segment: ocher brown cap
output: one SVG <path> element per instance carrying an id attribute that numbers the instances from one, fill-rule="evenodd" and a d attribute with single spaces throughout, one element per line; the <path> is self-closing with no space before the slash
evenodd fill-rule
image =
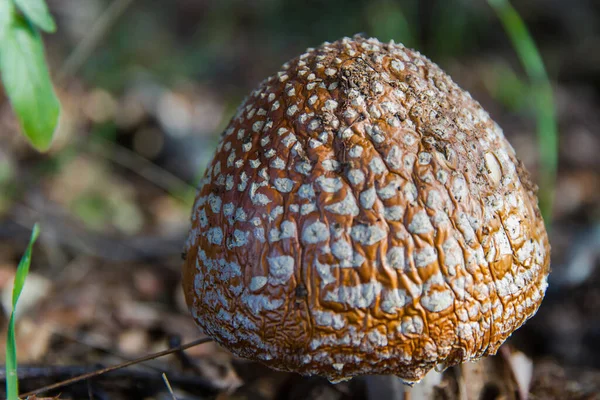
<path id="1" fill-rule="evenodd" d="M 459 88 L 441 69 L 419 53 L 396 44 L 356 37 L 322 45 L 283 65 L 281 71 L 264 81 L 243 103 L 229 125 L 208 168 L 194 206 L 184 271 L 184 289 L 192 314 L 205 332 L 236 355 L 259 361 L 277 369 L 324 376 L 334 381 L 364 374 L 395 374 L 408 381 L 417 381 L 438 364 L 447 366 L 493 354 L 509 335 L 535 313 L 544 295 L 549 264 L 549 245 L 532 184 L 499 127 L 469 94 Z"/>

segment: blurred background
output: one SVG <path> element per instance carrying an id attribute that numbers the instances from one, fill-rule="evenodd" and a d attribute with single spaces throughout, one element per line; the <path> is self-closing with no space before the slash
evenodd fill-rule
<path id="1" fill-rule="evenodd" d="M 14 272 L 35 221 L 39 221 L 43 231 L 34 251 L 31 272 L 20 305 L 17 338 L 23 392 L 102 365 L 112 364 L 199 337 L 180 292 L 180 259 L 196 184 L 227 122 L 244 96 L 287 60 L 318 44 L 358 33 L 415 47 L 443 68 L 486 109 L 499 124 L 537 182 L 543 173 L 536 130 L 535 104 L 528 78 L 496 14 L 485 1 L 449 0 L 368 1 L 202 0 L 143 1 L 127 0 L 47 0 L 58 25 L 58 33 L 45 37 L 47 58 L 63 108 L 59 130 L 52 149 L 46 154 L 35 153 L 21 136 L 7 100 L 0 93 L 0 288 L 3 306 L 2 325 L 6 325 Z M 510 338 L 503 356 L 491 358 L 477 367 L 447 370 L 431 398 L 515 398 L 520 390 L 530 390 L 534 399 L 595 399 L 600 397 L 600 36 L 600 3 L 592 0 L 521 0 L 512 2 L 537 43 L 553 86 L 559 133 L 558 173 L 555 185 L 556 197 L 551 217 L 552 271 L 547 296 L 538 314 Z M 61 390 L 64 398 L 171 399 L 159 372 L 165 370 L 180 399 L 360 399 L 366 396 L 363 380 L 332 386 L 327 381 L 274 372 L 233 357 L 212 343 L 176 355 Z"/>

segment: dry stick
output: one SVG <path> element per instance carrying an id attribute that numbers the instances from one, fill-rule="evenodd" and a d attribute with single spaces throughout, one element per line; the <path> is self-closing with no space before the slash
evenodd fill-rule
<path id="1" fill-rule="evenodd" d="M 95 143 L 89 143 L 82 140 L 79 144 L 84 151 L 104 158 L 120 166 L 128 169 L 142 177 L 156 186 L 166 191 L 173 197 L 185 204 L 189 204 L 190 198 L 186 195 L 190 193 L 195 193 L 195 188 L 182 179 L 155 164 L 149 160 L 130 150 L 106 140 L 95 138 Z"/>
<path id="2" fill-rule="evenodd" d="M 59 72 L 57 77 L 57 81 L 62 82 L 66 77 L 71 75 L 78 71 L 85 63 L 95 49 L 106 34 L 118 19 L 133 2 L 133 0 L 114 0 L 110 5 L 100 16 L 87 35 L 81 40 L 65 62 Z"/>
<path id="3" fill-rule="evenodd" d="M 105 368 L 89 373 L 85 374 L 59 382 L 41 388 L 21 395 L 21 397 L 25 398 L 29 396 L 35 395 L 75 383 L 87 379 L 97 376 L 120 369 L 136 364 L 160 357 L 180 351 L 202 344 L 212 341 L 212 338 L 201 338 L 186 344 L 173 348 L 152 354 L 133 360 L 113 366 Z"/>

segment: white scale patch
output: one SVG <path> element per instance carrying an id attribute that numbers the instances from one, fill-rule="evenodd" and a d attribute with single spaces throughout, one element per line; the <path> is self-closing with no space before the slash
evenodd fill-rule
<path id="1" fill-rule="evenodd" d="M 325 171 L 335 171 L 339 169 L 339 167 L 340 163 L 337 160 L 327 159 L 322 162 L 322 166 Z"/>
<path id="2" fill-rule="evenodd" d="M 219 279 L 223 281 L 227 281 L 237 277 L 241 276 L 241 268 L 237 263 L 233 262 L 227 262 L 222 259 L 218 260 L 213 260 L 214 265 L 218 264 L 219 266 L 214 268 L 220 270 Z M 207 262 L 205 259 L 205 263 Z"/>
<path id="3" fill-rule="evenodd" d="M 394 71 L 399 72 L 403 71 L 405 68 L 405 66 L 403 62 L 395 59 L 391 61 L 391 67 Z"/>
<path id="4" fill-rule="evenodd" d="M 385 172 L 386 168 L 383 162 L 380 158 L 376 157 L 375 157 L 370 161 L 369 166 L 371 170 L 374 175 L 379 175 Z"/>
<path id="5" fill-rule="evenodd" d="M 298 195 L 302 198 L 307 199 L 311 199 L 315 197 L 315 193 L 312 184 L 302 184 L 298 190 Z"/>
<path id="6" fill-rule="evenodd" d="M 404 252 L 405 252 L 404 247 L 395 246 L 389 249 L 386 255 L 386 259 L 388 266 L 389 266 L 397 270 L 404 271 L 407 269 Z"/>
<path id="7" fill-rule="evenodd" d="M 254 229 L 254 235 L 256 239 L 262 243 L 263 243 L 266 241 L 265 236 L 265 231 L 263 227 L 258 227 Z"/>
<path id="8" fill-rule="evenodd" d="M 349 190 L 346 197 L 340 202 L 325 206 L 325 209 L 334 213 L 342 215 L 346 215 L 357 216 L 359 213 L 359 209 L 357 205 L 354 197 Z"/>
<path id="9" fill-rule="evenodd" d="M 464 266 L 464 258 L 460 247 L 456 239 L 450 237 L 443 243 L 442 248 L 444 255 L 445 260 L 445 264 L 450 274 L 454 275 L 456 271 L 456 267 Z"/>
<path id="10" fill-rule="evenodd" d="M 265 157 L 267 158 L 271 158 L 275 156 L 276 152 L 274 149 L 270 149 L 265 153 Z"/>
<path id="11" fill-rule="evenodd" d="M 420 165 L 427 165 L 431 162 L 431 158 L 432 158 L 431 154 L 427 152 L 420 152 L 418 155 L 418 160 Z"/>
<path id="12" fill-rule="evenodd" d="M 384 347 L 388 345 L 388 340 L 386 336 L 377 330 L 371 330 L 367 333 L 367 337 L 370 343 L 374 345 L 376 347 Z"/>
<path id="13" fill-rule="evenodd" d="M 444 202 L 439 192 L 434 190 L 430 190 L 427 196 L 426 205 L 428 207 L 437 211 L 443 211 L 443 208 Z"/>
<path id="14" fill-rule="evenodd" d="M 387 154 L 386 161 L 391 168 L 398 170 L 402 168 L 402 153 L 399 147 L 395 145 L 394 145 Z"/>
<path id="15" fill-rule="evenodd" d="M 310 175 L 312 168 L 312 166 L 308 163 L 304 162 L 300 162 L 296 164 L 296 171 L 304 175 Z"/>
<path id="16" fill-rule="evenodd" d="M 290 134 L 283 139 L 282 138 L 282 143 L 288 148 L 298 141 L 295 135 L 291 133 Z"/>
<path id="17" fill-rule="evenodd" d="M 404 317 L 399 327 L 400 332 L 405 335 L 410 334 L 422 334 L 424 328 L 424 324 L 423 320 L 420 316 L 416 315 L 411 317 L 412 316 Z"/>
<path id="18" fill-rule="evenodd" d="M 360 202 L 362 207 L 367 210 L 372 208 L 375 202 L 377 196 L 376 193 L 375 188 L 371 188 L 366 190 L 362 192 L 359 196 Z"/>
<path id="19" fill-rule="evenodd" d="M 233 175 L 227 175 L 226 180 L 226 190 L 228 191 L 232 190 L 232 189 L 234 185 L 234 179 Z"/>
<path id="20" fill-rule="evenodd" d="M 331 270 L 332 266 L 328 264 L 322 263 L 315 257 L 315 266 L 318 274 L 321 279 L 321 287 L 324 287 L 329 284 L 333 283 L 337 280 L 333 275 Z"/>
<path id="21" fill-rule="evenodd" d="M 475 238 L 475 232 L 469 222 L 467 215 L 465 213 L 461 213 L 458 218 L 458 227 L 462 232 L 465 239 L 466 243 L 470 245 L 474 242 Z"/>
<path id="22" fill-rule="evenodd" d="M 331 249 L 334 256 L 340 260 L 350 260 L 353 255 L 353 250 L 352 245 L 348 242 L 344 240 L 338 240 L 332 244 L 332 248 Z"/>
<path id="23" fill-rule="evenodd" d="M 363 172 L 359 169 L 353 169 L 348 172 L 347 176 L 350 183 L 354 185 L 358 185 L 362 183 L 365 179 L 365 176 Z"/>
<path id="24" fill-rule="evenodd" d="M 338 106 L 338 102 L 337 102 L 334 100 L 326 100 L 324 105 L 323 110 L 333 112 Z"/>
<path id="25" fill-rule="evenodd" d="M 251 279 L 251 281 L 249 287 L 250 291 L 257 291 L 263 288 L 267 283 L 268 278 L 264 276 L 256 276 Z"/>
<path id="26" fill-rule="evenodd" d="M 271 200 L 264 194 L 259 193 L 252 197 L 252 200 L 253 204 L 258 205 L 265 205 L 271 202 Z"/>
<path id="27" fill-rule="evenodd" d="M 223 206 L 223 214 L 226 216 L 232 216 L 235 209 L 235 205 L 232 203 L 228 203 Z"/>
<path id="28" fill-rule="evenodd" d="M 286 114 L 290 117 L 297 113 L 298 111 L 298 106 L 296 105 L 292 105 L 286 110 Z M 295 90 L 292 87 L 291 91 Z M 288 94 L 289 96 L 289 91 Z"/>
<path id="29" fill-rule="evenodd" d="M 454 301 L 454 296 L 452 291 L 448 289 L 439 291 L 437 290 L 431 291 L 427 294 L 421 296 L 420 302 L 423 307 L 429 311 L 434 312 L 440 312 L 452 306 Z"/>
<path id="30" fill-rule="evenodd" d="M 200 224 L 201 227 L 204 228 L 208 225 L 208 220 L 205 209 L 203 207 L 200 211 L 198 216 Z"/>
<path id="31" fill-rule="evenodd" d="M 242 231 L 238 229 L 236 229 L 233 234 L 230 244 L 231 247 L 240 247 L 246 245 L 247 241 L 248 232 Z"/>
<path id="32" fill-rule="evenodd" d="M 376 225 L 357 225 L 352 227 L 351 234 L 352 239 L 364 245 L 372 245 L 386 238 L 388 233 L 383 229 Z"/>
<path id="33" fill-rule="evenodd" d="M 420 302 L 423 307 L 429 311 L 434 312 L 440 312 L 452 306 L 454 302 L 454 293 L 445 284 L 444 276 L 439 272 L 435 274 L 423 285 L 424 293 L 421 297 Z M 432 286 L 443 286 L 443 289 L 432 289 Z"/>
<path id="34" fill-rule="evenodd" d="M 418 194 L 416 186 L 411 182 L 407 182 L 409 183 L 406 183 L 403 189 L 403 193 L 407 200 L 410 204 L 414 204 L 416 202 Z"/>
<path id="35" fill-rule="evenodd" d="M 427 214 L 425 210 L 421 210 L 414 215 L 411 222 L 408 227 L 409 232 L 416 234 L 425 234 L 433 231 L 433 227 Z"/>
<path id="36" fill-rule="evenodd" d="M 249 179 L 246 173 L 244 172 L 241 173 L 240 178 L 241 182 L 238 185 L 238 191 L 245 191 L 247 186 L 247 183 Z"/>
<path id="37" fill-rule="evenodd" d="M 378 196 L 383 200 L 387 200 L 397 196 L 398 192 L 398 189 L 400 185 L 398 181 L 392 181 L 392 182 L 377 191 Z"/>
<path id="38" fill-rule="evenodd" d="M 256 121 L 252 126 L 252 131 L 257 133 L 258 132 L 261 130 L 264 125 L 264 121 Z"/>
<path id="39" fill-rule="evenodd" d="M 212 212 L 216 214 L 216 213 L 220 212 L 221 204 L 222 202 L 221 198 L 212 193 L 208 196 L 208 204 L 210 205 Z"/>
<path id="40" fill-rule="evenodd" d="M 519 261 L 522 265 L 525 261 L 532 257 L 533 253 L 535 250 L 535 243 L 530 242 L 532 241 L 528 241 L 523 244 L 523 245 L 517 252 L 517 257 Z"/>
<path id="41" fill-rule="evenodd" d="M 274 185 L 277 190 L 282 193 L 289 193 L 293 189 L 294 183 L 291 179 L 285 178 L 276 178 L 274 181 Z"/>
<path id="42" fill-rule="evenodd" d="M 311 138 L 309 141 L 309 147 L 312 149 L 314 149 L 319 147 L 323 145 L 324 143 L 314 138 Z"/>
<path id="43" fill-rule="evenodd" d="M 288 282 L 292 276 L 294 271 L 294 258 L 290 256 L 286 255 L 271 257 L 266 257 L 269 264 L 269 275 L 270 273 L 269 281 L 271 284 L 276 285 L 284 284 Z"/>
<path id="44" fill-rule="evenodd" d="M 462 199 L 466 199 L 468 195 L 468 191 L 467 184 L 463 176 L 458 176 L 454 178 L 451 189 L 451 192 L 455 199 L 460 202 Z"/>
<path id="45" fill-rule="evenodd" d="M 257 295 L 245 293 L 241 297 L 241 301 L 249 308 L 252 313 L 256 315 L 260 313 L 264 310 L 269 311 L 275 310 L 283 305 L 284 301 L 281 299 L 271 299 L 270 297 L 263 295 Z"/>
<path id="46" fill-rule="evenodd" d="M 232 167 L 234 163 L 236 155 L 235 152 L 235 150 L 233 150 L 230 154 L 227 159 L 227 165 L 228 167 Z"/>
<path id="47" fill-rule="evenodd" d="M 315 310 L 317 311 L 313 311 L 314 321 L 316 325 L 321 326 L 330 327 L 337 330 L 341 329 L 345 326 L 345 322 L 341 314 L 336 313 L 329 311 L 321 311 Z"/>
<path id="48" fill-rule="evenodd" d="M 283 221 L 280 226 L 280 229 L 274 228 L 269 232 L 269 242 L 272 243 L 283 239 L 287 239 L 292 238 L 296 236 L 296 226 L 294 222 L 290 221 Z"/>
<path id="49" fill-rule="evenodd" d="M 210 243 L 215 245 L 219 245 L 222 243 L 223 235 L 221 228 L 217 227 L 213 227 L 208 230 L 206 234 L 207 239 Z"/>
<path id="50" fill-rule="evenodd" d="M 375 281 L 371 281 L 371 282 L 354 286 L 340 286 L 325 294 L 325 301 L 329 301 L 348 305 L 353 308 L 369 308 L 380 295 L 382 288 L 382 283 Z"/>
<path id="51" fill-rule="evenodd" d="M 335 193 L 340 190 L 343 186 L 343 185 L 342 181 L 338 178 L 329 178 L 321 176 L 316 179 L 316 181 L 324 191 L 330 193 Z"/>
<path id="52" fill-rule="evenodd" d="M 435 248 L 430 245 L 425 245 L 427 246 L 423 248 L 414 252 L 414 257 L 415 263 L 417 267 L 424 267 L 436 261 L 437 259 L 437 254 Z"/>
<path id="53" fill-rule="evenodd" d="M 391 206 L 393 207 L 388 207 L 384 208 L 384 218 L 388 221 L 401 221 L 403 217 L 404 211 L 404 207 L 402 206 Z"/>
<path id="54" fill-rule="evenodd" d="M 273 208 L 269 215 L 270 219 L 269 217 L 270 221 L 271 221 L 275 220 L 279 215 L 283 214 L 284 210 L 285 209 L 281 206 L 277 206 Z"/>
<path id="55" fill-rule="evenodd" d="M 384 312 L 389 313 L 395 313 L 397 309 L 403 308 L 407 304 L 411 302 L 411 297 L 407 294 L 405 290 L 401 289 L 385 290 L 382 297 L 381 308 Z"/>
<path id="56" fill-rule="evenodd" d="M 329 239 L 329 232 L 326 225 L 320 221 L 316 221 L 311 224 L 305 226 L 303 230 L 302 237 L 304 243 L 309 244 L 314 244 L 320 242 L 325 241 Z"/>
<path id="57" fill-rule="evenodd" d="M 333 363 L 332 365 L 334 369 L 336 369 L 338 371 L 342 371 L 345 364 L 343 363 Z"/>
<path id="58" fill-rule="evenodd" d="M 301 215 L 306 215 L 316 210 L 317 209 L 315 204 L 314 203 L 311 203 L 307 204 L 303 204 L 300 209 L 300 211 Z"/>
<path id="59" fill-rule="evenodd" d="M 348 155 L 353 158 L 357 158 L 362 156 L 361 155 L 363 154 L 363 147 L 359 145 L 355 145 L 349 150 Z"/>
<path id="60" fill-rule="evenodd" d="M 507 234 L 513 241 L 518 239 L 521 234 L 521 227 L 519 218 L 515 214 L 511 214 L 504 222 L 504 226 Z"/>

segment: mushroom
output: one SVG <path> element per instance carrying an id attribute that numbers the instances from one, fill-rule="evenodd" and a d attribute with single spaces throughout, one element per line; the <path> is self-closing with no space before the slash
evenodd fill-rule
<path id="1" fill-rule="evenodd" d="M 240 106 L 222 136 L 215 155 L 204 176 L 194 204 L 183 275 L 184 292 L 193 317 L 205 333 L 237 356 L 261 362 L 275 369 L 322 376 L 338 381 L 365 374 L 393 374 L 408 382 L 418 382 L 433 367 L 447 367 L 496 353 L 500 345 L 538 310 L 546 289 L 549 269 L 549 242 L 537 204 L 534 185 L 500 129 L 487 112 L 434 63 L 415 51 L 398 44 L 356 37 L 321 45 L 284 64 L 279 72 L 263 81 Z"/>

